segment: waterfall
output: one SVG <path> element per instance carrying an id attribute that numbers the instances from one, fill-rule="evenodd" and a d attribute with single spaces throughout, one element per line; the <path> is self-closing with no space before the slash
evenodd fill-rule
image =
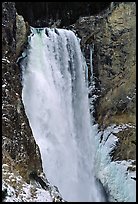
<path id="1" fill-rule="evenodd" d="M 79 41 L 72 31 L 63 29 L 37 28 L 31 28 L 31 34 L 29 37 L 29 44 L 27 52 L 27 57 L 23 59 L 21 63 L 22 71 L 22 82 L 23 86 L 22 95 L 24 105 L 35 140 L 39 146 L 42 158 L 42 163 L 44 171 L 51 184 L 56 185 L 64 199 L 68 201 L 87 201 L 98 202 L 103 200 L 100 192 L 95 180 L 94 166 L 95 144 L 94 136 L 95 132 L 92 127 L 90 119 L 87 86 L 86 88 L 84 67 L 86 64 L 81 52 Z"/>
<path id="2" fill-rule="evenodd" d="M 93 80 L 93 60 L 92 62 L 93 59 L 92 54 L 93 56 L 94 46 L 95 45 L 91 45 L 90 48 L 90 64 L 91 76 L 91 80 Z"/>

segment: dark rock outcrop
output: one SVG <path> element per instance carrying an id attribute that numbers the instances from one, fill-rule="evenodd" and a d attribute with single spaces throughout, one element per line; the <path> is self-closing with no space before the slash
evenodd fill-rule
<path id="1" fill-rule="evenodd" d="M 19 16 L 16 12 L 16 58 L 19 57 L 27 45 L 28 38 L 29 32 L 30 34 L 30 29 L 28 23 L 24 21 L 24 19 L 20 14 Z"/>
<path id="2" fill-rule="evenodd" d="M 22 101 L 22 88 L 20 78 L 20 72 L 19 68 L 16 63 L 18 55 L 21 51 L 19 47 L 22 47 L 25 41 L 21 42 L 20 40 L 20 46 L 18 43 L 18 50 L 16 53 L 17 37 L 17 33 L 16 14 L 15 3 L 9 2 L 3 2 L 2 5 L 2 151 L 3 155 L 2 162 L 6 164 L 6 163 L 10 165 L 10 167 L 16 169 L 25 180 L 28 181 L 28 173 L 34 169 L 37 171 L 42 172 L 41 156 L 40 155 L 39 149 L 35 141 L 30 128 L 28 120 L 25 113 L 24 107 Z"/>
<path id="3" fill-rule="evenodd" d="M 3 189 L 5 190 L 2 190 L 2 203 L 4 201 L 7 195 L 7 189 Z"/>

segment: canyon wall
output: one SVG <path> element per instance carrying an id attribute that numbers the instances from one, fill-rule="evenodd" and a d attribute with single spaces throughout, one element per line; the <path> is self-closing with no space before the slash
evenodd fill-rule
<path id="1" fill-rule="evenodd" d="M 81 39 L 81 46 L 87 61 L 90 62 L 90 47 L 93 47 L 93 74 L 96 85 L 95 90 L 89 93 L 89 97 L 96 93 L 97 98 L 94 105 L 95 109 L 94 117 L 100 131 L 104 131 L 109 126 L 113 124 L 120 125 L 127 124 L 127 128 L 115 134 L 119 139 L 116 147 L 111 154 L 113 160 L 128 160 L 130 159 L 134 161 L 131 170 L 135 170 L 136 148 L 136 6 L 135 2 L 114 2 L 107 4 L 98 8 L 95 13 L 90 11 L 94 5 L 87 4 L 84 13 L 77 13 L 77 16 L 71 16 L 71 8 L 66 22 L 59 23 L 59 27 L 67 26 L 67 28 L 74 30 Z M 23 180 L 29 183 L 29 173 L 35 170 L 39 174 L 43 172 L 40 151 L 33 137 L 32 132 L 27 119 L 22 101 L 21 71 L 17 63 L 17 59 L 21 54 L 27 42 L 27 36 L 29 32 L 28 26 L 30 25 L 27 15 L 31 18 L 31 14 L 26 13 L 25 15 L 19 4 L 16 11 L 15 2 L 3 2 L 2 5 L 2 155 L 2 163 L 8 165 L 8 171 L 16 173 L 22 176 Z M 46 17 L 39 21 L 39 11 L 37 16 L 33 18 L 33 25 L 42 26 L 50 23 L 42 20 Z M 6 169 L 7 167 L 3 166 L 3 179 L 10 183 L 9 176 Z M 90 63 L 88 63 L 89 69 L 89 80 L 91 76 L 90 69 Z M 25 18 L 25 22 L 22 16 L 18 15 L 18 10 Z M 57 22 L 59 16 L 56 16 L 54 20 Z M 33 8 L 33 16 L 35 12 L 35 8 Z M 49 14 L 52 7 L 50 7 Z"/>
<path id="2" fill-rule="evenodd" d="M 81 46 L 85 53 L 87 61 L 89 57 L 88 52 L 90 47 L 94 46 L 93 60 L 94 78 L 96 83 L 97 93 L 96 93 L 98 97 L 95 104 L 95 117 L 96 121 L 99 125 L 99 129 L 103 130 L 107 127 L 113 124 L 118 125 L 129 124 L 129 127 L 115 135 L 119 138 L 119 141 L 117 147 L 113 154 L 113 160 L 130 160 L 128 159 L 136 160 L 136 91 L 136 6 L 135 2 L 122 2 L 118 3 L 112 2 L 109 8 L 97 15 L 92 16 L 79 19 L 72 27 L 77 33 L 81 39 Z"/>
<path id="3" fill-rule="evenodd" d="M 2 7 L 2 152 L 3 154 L 2 163 L 10 164 L 9 165 L 11 169 L 16 169 L 25 180 L 28 181 L 28 174 L 33 170 L 40 172 L 42 172 L 42 167 L 40 154 L 39 149 L 34 139 L 24 108 L 22 101 L 22 87 L 20 77 L 21 73 L 19 68 L 16 62 L 18 57 L 22 50 L 25 42 L 27 38 L 27 31 L 25 23 L 23 27 L 16 19 L 20 18 L 16 13 L 15 4 L 11 2 L 3 2 Z M 17 37 L 17 35 L 20 31 L 20 36 Z M 23 19 L 21 22 L 23 23 Z"/>

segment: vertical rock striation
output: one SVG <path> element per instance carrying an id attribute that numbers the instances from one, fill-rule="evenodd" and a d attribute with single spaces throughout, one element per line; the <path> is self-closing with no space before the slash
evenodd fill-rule
<path id="1" fill-rule="evenodd" d="M 21 97 L 22 89 L 20 78 L 20 73 L 18 65 L 16 63 L 17 58 L 25 42 L 26 37 L 26 33 L 25 26 L 21 26 L 21 22 L 24 23 L 20 19 L 20 25 L 19 22 L 19 16 L 16 16 L 15 4 L 11 2 L 3 2 L 2 5 L 2 142 L 3 156 L 2 161 L 4 165 L 6 163 L 10 165 L 11 171 L 13 169 L 18 171 L 25 181 L 28 181 L 28 173 L 33 170 L 37 171 L 42 172 L 42 168 L 41 159 L 38 147 L 34 139 L 25 113 L 24 108 Z M 20 33 L 22 40 L 16 36 Z M 16 17 L 18 23 L 16 25 Z"/>
<path id="2" fill-rule="evenodd" d="M 135 2 L 122 2 L 118 3 L 113 2 L 115 3 L 111 3 L 110 7 L 98 15 L 82 18 L 81 18 L 72 26 L 77 32 L 82 39 L 82 46 L 85 50 L 89 46 L 94 45 L 93 63 L 95 79 L 98 85 L 99 90 L 98 95 L 98 99 L 95 104 L 96 112 L 96 121 L 98 122 L 100 130 L 104 129 L 112 124 L 120 125 L 125 124 L 129 124 L 128 128 L 117 134 L 119 138 L 118 148 L 113 155 L 113 159 L 126 160 L 131 159 L 135 160 L 136 156 L 135 140 L 136 140 L 135 128 L 136 122 L 136 6 Z"/>

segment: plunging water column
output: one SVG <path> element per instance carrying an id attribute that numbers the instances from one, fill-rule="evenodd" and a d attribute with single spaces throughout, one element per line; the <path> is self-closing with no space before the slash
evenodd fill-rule
<path id="1" fill-rule="evenodd" d="M 94 164 L 95 146 L 94 135 L 95 133 L 90 122 L 89 106 L 88 101 L 88 95 L 85 80 L 85 62 L 81 52 L 79 41 L 72 31 L 63 29 L 35 28 L 31 28 L 31 34 L 29 37 L 29 44 L 27 52 L 27 56 L 22 63 L 22 78 L 23 87 L 22 96 L 26 112 L 36 141 L 40 148 L 42 159 L 42 164 L 47 177 L 50 182 L 58 187 L 61 194 L 66 201 L 98 201 L 96 202 L 103 200 L 95 181 Z"/>

